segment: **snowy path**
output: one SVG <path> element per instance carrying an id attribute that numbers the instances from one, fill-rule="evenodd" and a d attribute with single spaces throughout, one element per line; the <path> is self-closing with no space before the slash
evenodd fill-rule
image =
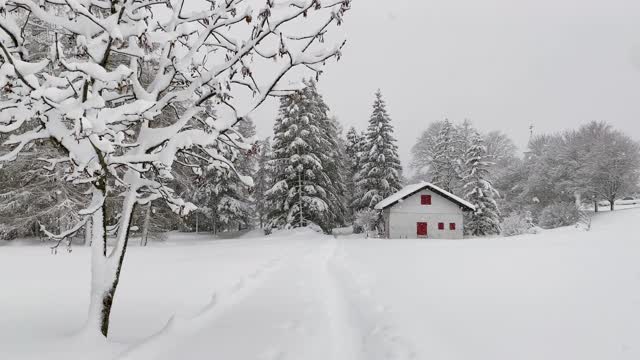
<path id="1" fill-rule="evenodd" d="M 192 319 L 180 319 L 151 339 L 128 350 L 116 358 L 141 360 L 198 358 L 204 354 L 213 358 L 281 360 L 287 359 L 326 360 L 353 360 L 378 359 L 365 355 L 370 352 L 385 355 L 384 359 L 404 359 L 400 357 L 391 357 L 394 353 L 391 347 L 383 352 L 378 348 L 386 342 L 367 341 L 367 337 L 387 331 L 373 324 L 370 329 L 362 328 L 363 322 L 353 314 L 375 313 L 374 308 L 367 312 L 365 303 L 353 304 L 358 296 L 346 293 L 341 280 L 348 276 L 336 266 L 337 240 L 329 238 L 313 241 L 309 247 L 278 261 L 264 274 L 256 274 L 255 278 L 244 285 L 238 285 L 237 294 L 229 293 L 225 302 L 210 304 L 203 313 Z M 367 352 L 367 346 L 375 343 L 377 348 Z"/>

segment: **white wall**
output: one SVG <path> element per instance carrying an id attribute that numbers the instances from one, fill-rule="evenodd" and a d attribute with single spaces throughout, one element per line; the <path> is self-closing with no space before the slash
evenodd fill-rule
<path id="1" fill-rule="evenodd" d="M 456 204 L 438 194 L 426 189 L 415 194 L 392 206 L 383 214 L 388 215 L 389 228 L 387 233 L 389 238 L 417 238 L 417 222 L 425 222 L 428 224 L 428 233 L 427 238 L 440 239 L 459 239 L 463 238 L 463 210 Z M 421 195 L 431 195 L 432 199 L 432 205 L 421 205 Z M 444 230 L 438 230 L 438 222 L 443 222 L 445 226 Z M 456 223 L 456 230 L 449 230 L 449 223 Z"/>

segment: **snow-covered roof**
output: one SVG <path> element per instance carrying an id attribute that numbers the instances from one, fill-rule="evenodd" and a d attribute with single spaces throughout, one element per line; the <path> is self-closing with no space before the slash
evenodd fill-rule
<path id="1" fill-rule="evenodd" d="M 380 201 L 375 207 L 376 210 L 382 210 L 426 188 L 446 198 L 464 208 L 471 211 L 475 211 L 475 206 L 469 202 L 439 187 L 427 182 L 421 182 L 414 184 L 408 185 L 403 188 L 394 194 Z"/>

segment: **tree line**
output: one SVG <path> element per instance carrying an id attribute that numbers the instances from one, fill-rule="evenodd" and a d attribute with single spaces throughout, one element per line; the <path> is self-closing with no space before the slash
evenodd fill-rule
<path id="1" fill-rule="evenodd" d="M 505 224 L 507 233 L 520 233 L 534 227 L 555 227 L 578 222 L 581 208 L 592 206 L 597 212 L 604 200 L 613 211 L 617 199 L 637 194 L 640 164 L 640 147 L 637 142 L 603 122 L 591 122 L 575 130 L 533 136 L 523 155 L 505 134 L 495 130 L 482 135 L 468 119 L 458 124 L 446 119 L 429 124 L 411 149 L 411 178 L 404 178 L 393 125 L 381 92 L 376 92 L 368 125 L 362 133 L 352 127 L 345 131 L 322 98 L 315 80 L 305 80 L 304 88 L 281 98 L 272 138 L 257 140 L 254 124 L 248 119 L 233 127 L 238 134 L 254 144 L 248 149 L 236 152 L 231 145 L 219 149 L 228 154 L 232 167 L 211 167 L 194 171 L 178 167 L 171 186 L 198 209 L 182 217 L 154 201 L 134 211 L 133 230 L 145 245 L 149 237 L 160 239 L 170 230 L 193 232 L 219 232 L 258 228 L 270 232 L 274 229 L 314 226 L 327 233 L 336 227 L 354 226 L 357 231 L 377 228 L 381 216 L 373 209 L 379 201 L 401 189 L 404 184 L 427 181 L 472 202 L 479 210 L 465 217 L 466 234 L 481 236 L 501 233 Z M 40 225 L 63 231 L 78 218 L 83 195 L 71 190 L 69 184 L 59 179 L 61 175 L 42 168 L 33 154 L 26 153 L 0 171 L 0 181 L 4 184 L 0 199 L 0 233 L 5 239 L 40 235 Z M 255 180 L 253 186 L 247 186 L 237 174 L 249 175 Z"/>

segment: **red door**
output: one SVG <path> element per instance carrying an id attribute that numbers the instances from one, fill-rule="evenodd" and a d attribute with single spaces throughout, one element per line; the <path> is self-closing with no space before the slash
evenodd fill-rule
<path id="1" fill-rule="evenodd" d="M 417 236 L 427 237 L 427 223 L 425 222 L 418 222 L 417 225 Z"/>

